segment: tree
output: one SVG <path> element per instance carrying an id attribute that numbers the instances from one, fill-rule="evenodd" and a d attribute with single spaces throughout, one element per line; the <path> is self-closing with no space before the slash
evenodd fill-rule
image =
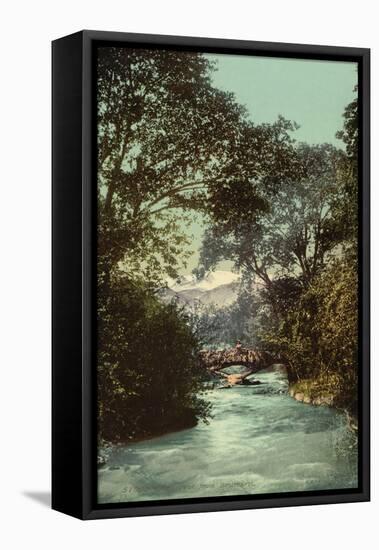
<path id="1" fill-rule="evenodd" d="M 244 344 L 250 346 L 256 344 L 256 335 L 257 329 L 256 324 L 258 303 L 253 289 L 252 280 L 247 278 L 241 282 L 236 301 L 230 305 L 225 307 L 217 307 L 213 305 L 196 304 L 191 313 L 192 324 L 196 335 L 203 348 L 213 348 L 226 347 L 235 344 L 237 340 L 242 340 Z"/>
<path id="2" fill-rule="evenodd" d="M 302 291 L 282 315 L 281 322 L 276 325 L 268 324 L 263 335 L 263 341 L 270 349 L 278 351 L 285 357 L 289 368 L 289 377 L 291 382 L 305 382 L 307 390 L 311 393 L 310 397 L 327 396 L 332 397 L 334 405 L 347 410 L 353 414 L 357 415 L 358 351 L 358 295 L 357 264 L 345 258 L 339 258 L 333 260 L 322 273 L 319 273 L 310 286 Z"/>
<path id="3" fill-rule="evenodd" d="M 358 162 L 359 140 L 358 96 L 345 108 L 343 129 L 336 133 L 336 137 L 342 140 L 346 148 L 346 155 L 342 155 L 339 165 L 339 178 L 345 192 L 341 202 L 335 205 L 335 216 L 341 228 L 343 229 L 348 246 L 354 246 L 356 255 L 358 235 L 358 190 L 359 168 Z M 357 93 L 357 87 L 353 90 Z"/>
<path id="4" fill-rule="evenodd" d="M 334 222 L 333 204 L 342 196 L 342 190 L 337 179 L 337 165 L 342 153 L 330 145 L 312 146 L 302 144 L 298 149 L 301 166 L 298 179 L 283 183 L 274 193 L 266 190 L 267 211 L 261 213 L 254 219 L 239 221 L 226 232 L 224 224 L 216 224 L 206 233 L 201 252 L 200 261 L 208 270 L 221 259 L 229 259 L 235 262 L 236 267 L 254 275 L 264 286 L 267 290 L 273 289 L 273 280 L 282 277 L 298 277 L 305 286 L 310 284 L 319 271 L 323 268 L 327 254 L 331 252 L 341 240 L 339 229 Z"/>
<path id="5" fill-rule="evenodd" d="M 336 137 L 342 140 L 345 144 L 347 157 L 351 163 L 352 172 L 353 170 L 357 176 L 358 170 L 358 162 L 359 140 L 358 98 L 357 94 L 352 102 L 346 106 L 343 116 L 344 120 L 343 129 L 337 132 Z M 356 85 L 353 92 L 358 93 L 358 88 Z"/>
<path id="6" fill-rule="evenodd" d="M 139 272 L 147 279 L 166 270 L 171 276 L 181 257 L 185 238 L 180 234 L 178 220 L 168 212 L 173 208 L 200 207 L 201 190 L 212 172 L 213 158 L 233 144 L 244 111 L 228 96 L 211 88 L 208 73 L 211 64 L 199 54 L 181 53 L 173 51 L 109 48 L 100 48 L 98 62 L 98 131 L 99 245 L 100 267 L 106 278 L 122 259 L 129 272 Z"/>
<path id="7" fill-rule="evenodd" d="M 240 222 L 250 223 L 268 207 L 260 189 L 268 189 L 274 193 L 280 184 L 291 181 L 299 169 L 299 159 L 290 134 L 295 125 L 281 117 L 273 124 L 254 125 L 248 118 L 245 108 L 237 103 L 233 94 L 219 90 L 212 85 L 211 74 L 214 66 L 203 54 L 157 49 L 99 47 L 97 60 L 98 196 L 98 355 L 99 421 L 103 437 L 112 439 L 143 436 L 169 427 L 186 425 L 208 415 L 207 406 L 196 397 L 202 386 L 203 374 L 196 362 L 196 351 L 199 345 L 196 328 L 175 304 L 162 306 L 155 295 L 167 277 L 176 277 L 188 254 L 189 239 L 182 227 L 197 214 L 228 232 Z M 156 369 L 158 348 L 160 368 Z"/>
<path id="8" fill-rule="evenodd" d="M 201 54 L 168 50 L 150 50 L 103 47 L 98 52 L 98 163 L 99 279 L 106 281 L 122 261 L 129 274 L 141 273 L 145 279 L 158 279 L 164 275 L 175 276 L 175 271 L 185 257 L 186 238 L 180 231 L 181 225 L 196 211 L 225 223 L 232 222 L 236 214 L 236 204 L 243 201 L 245 216 L 250 218 L 265 206 L 257 191 L 257 184 L 264 179 L 274 182 L 278 175 L 284 178 L 297 158 L 288 132 L 294 127 L 282 118 L 272 125 L 265 124 L 256 126 L 247 119 L 245 109 L 236 102 L 233 94 L 212 87 L 210 75 L 214 65 Z M 219 204 L 224 205 L 220 216 Z"/>
<path id="9" fill-rule="evenodd" d="M 211 407 L 201 398 L 206 372 L 198 360 L 199 343 L 184 311 L 175 304 L 163 304 L 143 285 L 126 281 L 112 289 L 111 297 L 112 303 L 99 315 L 98 338 L 98 405 L 99 437 L 107 441 L 125 442 L 141 437 L 146 437 L 195 425 L 198 420 L 207 420 Z"/>

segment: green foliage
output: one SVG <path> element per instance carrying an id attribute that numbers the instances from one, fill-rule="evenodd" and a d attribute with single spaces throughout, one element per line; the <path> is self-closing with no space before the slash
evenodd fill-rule
<path id="1" fill-rule="evenodd" d="M 358 146 L 357 99 L 346 108 L 343 130 L 337 134 L 346 145 L 346 152 L 327 144 L 312 146 L 301 144 L 297 147 L 297 159 L 300 166 L 296 177 L 282 178 L 280 185 L 258 190 L 266 205 L 254 216 L 234 216 L 235 223 L 220 223 L 217 219 L 205 234 L 199 262 L 206 269 L 211 269 L 221 260 L 228 259 L 259 285 L 254 288 L 255 302 L 254 311 L 241 320 L 240 332 L 248 342 L 252 330 L 255 343 L 262 348 L 270 351 L 287 363 L 290 381 L 315 396 L 332 396 L 335 405 L 348 410 L 355 416 L 357 411 L 358 295 L 357 237 L 358 225 L 358 177 L 357 162 Z M 252 296 L 248 294 L 239 296 L 247 311 Z"/>
<path id="2" fill-rule="evenodd" d="M 208 270 L 223 258 L 233 260 L 237 267 L 251 273 L 267 287 L 271 286 L 274 279 L 284 276 L 299 276 L 305 284 L 309 284 L 324 265 L 327 255 L 342 238 L 339 228 L 334 221 L 334 204 L 339 201 L 344 192 L 337 180 L 337 166 L 343 154 L 331 145 L 309 146 L 302 143 L 297 150 L 297 157 L 300 167 L 298 173 L 289 181 L 284 180 L 274 193 L 270 189 L 261 191 L 261 195 L 265 197 L 266 211 L 261 210 L 256 217 L 242 215 L 245 206 L 243 201 L 239 204 L 240 214 L 237 222 L 232 224 L 215 223 L 206 233 L 201 252 L 200 261 Z"/>
<path id="3" fill-rule="evenodd" d="M 169 272 L 172 277 L 186 258 L 186 240 L 180 226 L 189 221 L 194 210 L 224 225 L 235 223 L 242 212 L 247 220 L 267 206 L 258 191 L 258 184 L 263 181 L 275 188 L 279 176 L 285 180 L 298 169 L 297 155 L 289 133 L 295 126 L 281 117 L 275 124 L 254 125 L 247 117 L 246 110 L 236 102 L 233 94 L 214 88 L 211 83 L 212 64 L 199 53 L 160 50 L 126 49 L 103 47 L 98 50 L 98 205 L 100 273 L 109 278 L 120 262 L 131 276 L 144 270 L 145 278 L 157 278 Z"/>
<path id="4" fill-rule="evenodd" d="M 357 172 L 358 148 L 359 138 L 358 115 L 358 96 L 346 107 L 344 114 L 344 122 L 343 129 L 337 133 L 337 137 L 343 141 L 346 147 L 347 156 L 349 160 L 355 163 L 355 168 Z M 356 85 L 354 92 L 358 93 L 358 88 Z"/>
<path id="5" fill-rule="evenodd" d="M 251 290 L 251 282 L 245 281 L 241 287 L 236 302 L 228 306 L 222 308 L 218 308 L 213 305 L 196 305 L 191 315 L 193 327 L 200 342 L 203 348 L 212 349 L 224 348 L 235 344 L 237 340 L 242 340 L 245 345 L 252 346 L 256 343 L 256 320 L 258 304 L 256 297 Z"/>
<path id="6" fill-rule="evenodd" d="M 356 252 L 358 233 L 358 210 L 356 207 L 358 199 L 358 164 L 359 138 L 358 115 L 358 98 L 356 98 L 345 108 L 343 129 L 337 133 L 337 137 L 343 141 L 346 147 L 346 155 L 341 160 L 339 164 L 339 179 L 343 187 L 345 192 L 341 201 L 335 205 L 335 214 L 337 221 L 343 230 L 348 245 L 352 246 Z"/>
<path id="7" fill-rule="evenodd" d="M 289 363 L 291 380 L 317 380 L 317 387 L 329 385 L 339 405 L 355 410 L 356 403 L 357 371 L 356 267 L 357 207 L 357 101 L 346 107 L 344 128 L 338 135 L 346 145 L 346 152 L 327 144 L 315 146 L 296 144 L 290 134 L 297 126 L 281 117 L 273 124 L 254 124 L 232 94 L 213 87 L 211 76 L 214 66 L 203 55 L 193 52 L 104 47 L 98 49 L 97 69 L 98 177 L 98 390 L 100 437 L 110 441 L 125 441 L 185 427 L 209 416 L 208 404 L 200 397 L 205 377 L 196 357 L 201 346 L 243 339 L 245 343 L 257 343 L 275 352 Z M 237 302 L 224 310 L 207 309 L 189 316 L 176 303 L 162 304 L 156 295 L 167 277 L 176 278 L 188 259 L 190 240 L 183 230 L 198 213 L 208 225 L 197 270 L 193 271 L 199 280 L 221 260 L 232 260 L 245 276 Z"/>
<path id="8" fill-rule="evenodd" d="M 274 190 L 280 177 L 287 180 L 298 168 L 298 157 L 289 133 L 295 126 L 281 117 L 273 124 L 254 125 L 248 118 L 245 108 L 237 103 L 233 94 L 214 88 L 211 81 L 213 66 L 201 53 L 157 49 L 118 48 L 105 46 L 98 49 L 97 65 L 98 193 L 98 325 L 99 423 L 102 437 L 113 440 L 133 438 L 160 432 L 207 416 L 207 406 L 195 396 L 201 392 L 203 376 L 195 360 L 200 332 L 174 303 L 164 307 L 154 295 L 168 277 L 176 278 L 181 267 L 186 264 L 190 242 L 183 229 L 191 222 L 194 214 L 199 213 L 209 221 L 231 228 L 242 214 L 245 220 L 253 219 L 268 206 L 257 189 L 262 182 Z"/>
<path id="9" fill-rule="evenodd" d="M 304 290 L 281 317 L 280 322 L 270 328 L 262 335 L 263 341 L 269 349 L 281 352 L 288 362 L 291 381 L 312 381 L 313 394 L 332 395 L 334 404 L 355 413 L 357 409 L 357 383 L 358 375 L 357 352 L 358 341 L 357 264 L 349 259 L 336 259 Z"/>
<path id="10" fill-rule="evenodd" d="M 184 53 L 168 50 L 125 49 L 106 47 L 98 49 L 98 186 L 99 255 L 102 261 L 101 270 L 108 278 L 121 260 L 124 264 L 124 268 L 130 275 L 143 273 L 146 279 L 156 278 L 168 272 L 173 276 L 185 257 L 186 240 L 179 225 L 190 221 L 190 210 L 208 211 L 212 193 L 211 186 L 218 177 L 227 182 L 231 179 L 224 169 L 239 149 L 241 129 L 245 120 L 245 110 L 234 101 L 233 95 L 213 88 L 210 83 L 211 64 L 200 54 L 188 52 Z M 251 189 L 250 198 L 254 198 L 255 190 Z"/>
<path id="11" fill-rule="evenodd" d="M 206 420 L 209 413 L 208 404 L 199 397 L 202 392 L 205 373 L 198 360 L 199 344 L 184 312 L 174 304 L 164 305 L 144 285 L 124 279 L 110 289 L 109 298 L 101 304 L 99 315 L 98 379 L 99 421 L 99 437 L 109 441 L 124 441 L 191 426 L 201 419 Z"/>

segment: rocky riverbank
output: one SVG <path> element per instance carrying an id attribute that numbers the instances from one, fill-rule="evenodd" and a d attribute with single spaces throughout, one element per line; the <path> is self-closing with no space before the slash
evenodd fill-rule
<path id="1" fill-rule="evenodd" d="M 312 393 L 306 386 L 305 388 L 299 383 L 289 387 L 289 395 L 296 400 L 307 404 L 333 406 L 334 402 L 334 396 L 330 394 L 318 394 Z"/>
<path id="2" fill-rule="evenodd" d="M 312 380 L 307 380 L 299 382 L 290 385 L 288 391 L 289 395 L 295 400 L 306 404 L 310 404 L 316 406 L 326 406 L 335 408 L 345 413 L 349 429 L 355 433 L 358 431 L 358 422 L 356 416 L 346 409 L 339 406 L 337 396 L 330 391 L 330 389 L 323 387 L 323 385 L 316 381 Z"/>

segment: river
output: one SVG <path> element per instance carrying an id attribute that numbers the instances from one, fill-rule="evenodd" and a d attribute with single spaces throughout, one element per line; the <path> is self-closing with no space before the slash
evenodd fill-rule
<path id="1" fill-rule="evenodd" d="M 256 376 L 263 383 L 258 386 L 238 386 L 228 389 L 215 389 L 208 392 L 206 397 L 213 403 L 213 417 L 208 425 L 201 422 L 193 428 L 125 446 L 116 446 L 106 449 L 107 464 L 99 469 L 98 482 L 98 503 L 108 503 L 181 498 L 306 491 L 311 490 L 352 488 L 357 486 L 357 450 L 343 414 L 331 408 L 298 403 L 287 394 L 287 382 L 283 374 L 276 372 L 265 372 Z"/>

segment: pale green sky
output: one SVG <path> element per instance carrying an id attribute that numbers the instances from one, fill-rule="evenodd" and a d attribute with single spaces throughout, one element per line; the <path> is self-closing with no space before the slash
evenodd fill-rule
<path id="1" fill-rule="evenodd" d="M 302 127 L 293 135 L 300 141 L 311 143 L 322 143 L 326 142 L 341 145 L 340 141 L 335 138 L 335 134 L 341 127 L 344 108 L 354 97 L 353 89 L 357 82 L 356 62 L 344 62 L 274 58 L 219 54 L 206 56 L 217 62 L 218 69 L 213 78 L 214 85 L 221 89 L 234 92 L 237 100 L 247 107 L 254 123 L 273 122 L 279 114 L 298 123 Z"/>
<path id="2" fill-rule="evenodd" d="M 300 129 L 293 133 L 297 141 L 304 141 L 311 144 L 328 142 L 341 147 L 341 142 L 335 138 L 336 132 L 342 128 L 344 107 L 354 99 L 353 89 L 357 82 L 357 70 L 356 63 L 350 62 L 320 61 L 222 54 L 205 54 L 208 58 L 217 62 L 217 70 L 214 75 L 213 82 L 215 87 L 234 93 L 237 101 L 247 107 L 253 122 L 259 123 L 275 121 L 279 115 L 296 122 L 300 125 Z M 198 261 L 198 252 L 204 228 L 202 223 L 193 223 L 188 232 L 193 235 L 192 256 L 184 273 L 190 273 Z M 230 263 L 218 267 L 225 270 L 230 267 Z"/>

